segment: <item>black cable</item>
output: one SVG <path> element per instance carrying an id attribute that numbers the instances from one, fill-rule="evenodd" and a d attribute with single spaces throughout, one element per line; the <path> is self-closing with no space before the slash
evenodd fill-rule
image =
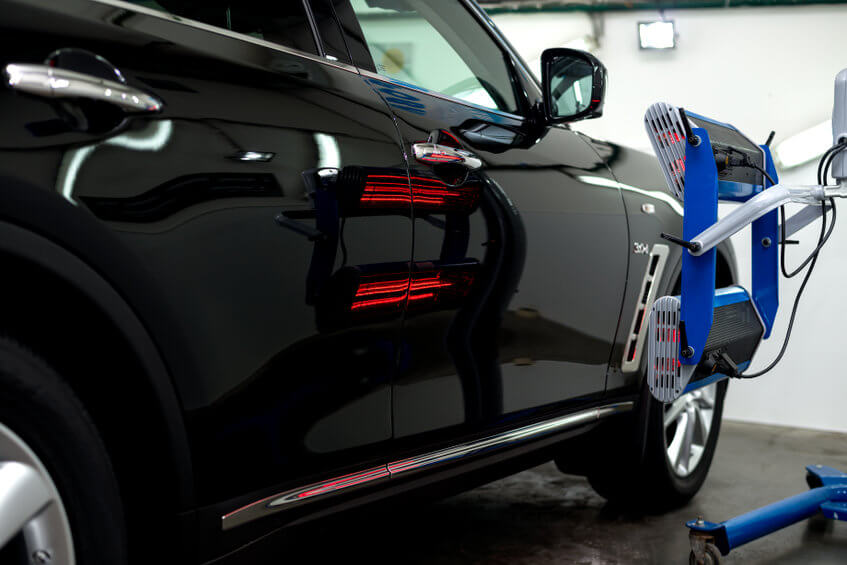
<path id="1" fill-rule="evenodd" d="M 824 185 L 826 178 L 826 171 L 822 172 L 824 166 L 824 162 L 828 160 L 830 162 L 835 153 L 839 152 L 847 146 L 847 139 L 833 146 L 826 151 L 819 162 L 817 175 L 818 184 Z"/>
<path id="2" fill-rule="evenodd" d="M 818 245 L 809 258 L 811 262 L 795 297 L 791 314 L 782 346 L 776 358 L 765 368 L 755 373 L 733 375 L 739 378 L 754 378 L 764 375 L 776 366 L 783 357 L 788 345 L 800 299 L 814 269 L 820 250 L 830 237 L 834 227 L 837 215 L 834 199 L 829 198 L 832 209 L 832 222 L 828 231 L 826 227 L 826 203 L 822 202 L 823 211 L 822 215 L 821 234 Z M 818 169 L 818 180 L 820 185 L 824 185 L 830 162 L 832 157 L 839 152 L 847 148 L 847 144 L 842 143 L 830 148 L 822 157 Z M 783 221 L 782 239 L 784 252 L 784 225 Z"/>
<path id="3" fill-rule="evenodd" d="M 792 278 L 801 272 L 805 267 L 817 254 L 826 242 L 831 231 L 825 235 L 826 215 L 826 201 L 821 201 L 822 211 L 822 216 L 821 233 L 816 247 L 796 269 L 788 274 L 785 264 L 786 235 L 785 233 L 786 227 L 784 206 L 780 206 L 782 219 L 781 232 L 781 240 L 780 265 L 784 278 Z"/>
<path id="4" fill-rule="evenodd" d="M 748 160 L 743 166 L 744 166 L 756 169 L 764 175 L 772 187 L 777 184 L 775 181 L 766 170 L 754 163 Z M 768 186 L 763 187 L 768 189 Z"/>
<path id="5" fill-rule="evenodd" d="M 821 175 L 820 163 L 818 172 L 819 174 L 818 183 L 825 186 L 829 170 L 829 167 L 837 154 L 847 148 L 847 140 L 844 140 L 837 145 L 831 148 L 824 156 L 829 158 L 823 169 L 823 174 Z"/>
<path id="6" fill-rule="evenodd" d="M 829 168 L 835 156 L 840 152 L 847 149 L 847 142 L 841 142 L 828 150 L 822 158 L 818 168 L 818 185 L 826 185 Z M 817 246 L 810 255 L 790 276 L 794 276 L 812 259 L 812 255 L 817 254 L 822 247 L 829 239 L 833 231 L 835 223 L 833 215 L 833 221 L 825 235 L 819 238 L 819 242 Z M 782 256 L 783 274 L 785 275 L 784 265 L 785 239 L 784 234 L 785 230 L 783 222 L 783 241 Z M 826 203 L 822 201 L 822 215 L 825 224 L 826 212 Z M 829 202 L 834 214 L 835 203 L 833 198 L 829 198 Z M 823 171 L 821 175 L 821 165 L 823 165 Z M 822 224 L 822 235 L 824 226 Z M 783 221 L 784 223 L 784 212 L 783 214 Z"/>
<path id="7" fill-rule="evenodd" d="M 788 345 L 800 299 L 816 263 L 818 257 L 818 253 L 814 253 L 809 269 L 808 269 L 795 298 L 785 337 L 780 351 L 774 360 L 765 368 L 755 373 L 745 374 L 736 374 L 735 376 L 739 378 L 743 378 L 747 379 L 754 378 L 764 375 L 775 367 L 783 357 Z M 833 222 L 835 217 L 835 210 L 833 207 Z"/>
<path id="8" fill-rule="evenodd" d="M 826 202 L 822 200 L 822 220 L 821 233 L 816 247 L 798 267 L 790 273 L 787 271 L 785 254 L 786 244 L 786 216 L 784 206 L 780 206 L 781 222 L 781 234 L 780 267 L 784 278 L 792 278 L 801 272 L 810 262 L 828 240 L 834 227 L 834 221 L 831 225 L 829 231 L 825 233 L 826 215 Z M 818 184 L 825 185 L 828 169 L 833 157 L 839 152 L 847 147 L 847 143 L 843 142 L 828 149 L 821 158 L 818 169 Z M 759 166 L 747 160 L 743 166 L 753 168 L 759 171 L 765 176 L 772 186 L 776 184 L 771 176 Z M 823 168 L 823 176 L 821 173 Z"/>
<path id="9" fill-rule="evenodd" d="M 821 234 L 818 245 L 800 265 L 793 272 L 788 273 L 786 266 L 785 253 L 786 243 L 786 219 L 785 208 L 783 204 L 780 208 L 781 223 L 780 230 L 781 247 L 780 254 L 780 266 L 782 273 L 785 278 L 792 278 L 801 272 L 806 265 L 810 262 L 825 242 L 824 233 Z M 773 187 L 776 183 L 766 170 L 748 160 L 743 166 L 753 168 L 761 172 Z M 825 223 L 826 205 L 822 202 L 823 212 L 823 220 L 822 229 L 824 229 Z M 764 189 L 769 188 L 765 184 Z"/>

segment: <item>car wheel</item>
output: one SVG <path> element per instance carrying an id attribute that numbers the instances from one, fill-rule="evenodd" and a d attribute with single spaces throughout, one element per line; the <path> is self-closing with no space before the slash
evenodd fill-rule
<path id="1" fill-rule="evenodd" d="M 684 395 L 673 402 L 663 406 L 663 425 L 666 460 L 675 478 L 684 479 L 696 472 L 708 446 L 709 440 L 713 438 L 711 431 L 713 425 L 719 384 L 714 383 Z"/>
<path id="2" fill-rule="evenodd" d="M 665 405 L 655 401 L 654 409 L 658 414 L 652 427 L 660 431 L 661 439 L 648 436 L 648 448 L 661 449 L 661 455 L 651 455 L 647 451 L 648 465 L 652 464 L 654 469 L 648 470 L 653 478 L 654 494 L 666 501 L 659 506 L 676 507 L 685 503 L 699 491 L 708 474 L 717 444 L 720 431 L 724 399 L 728 384 L 726 380 L 685 394 L 672 403 Z"/>
<path id="3" fill-rule="evenodd" d="M 642 396 L 640 409 L 646 425 L 642 427 L 642 437 L 634 437 L 635 445 L 624 446 L 620 451 L 626 460 L 615 463 L 609 458 L 603 458 L 603 464 L 591 466 L 587 474 L 590 484 L 602 496 L 611 502 L 627 505 L 636 505 L 640 508 L 655 511 L 664 511 L 683 505 L 699 491 L 708 473 L 717 444 L 727 383 L 722 381 L 691 392 L 666 405 L 655 400 L 649 393 Z M 605 439 L 610 440 L 614 434 L 607 434 Z M 621 433 L 620 438 L 628 437 Z M 638 443 L 644 446 L 641 450 Z"/>
<path id="4" fill-rule="evenodd" d="M 0 337 L 0 561 L 3 565 L 44 564 L 66 565 L 97 563 L 126 564 L 126 546 L 119 490 L 105 447 L 85 410 L 70 388 L 46 362 L 11 340 Z"/>

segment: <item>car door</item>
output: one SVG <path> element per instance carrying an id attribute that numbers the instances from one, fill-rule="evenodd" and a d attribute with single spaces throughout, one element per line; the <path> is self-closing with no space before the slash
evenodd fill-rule
<path id="1" fill-rule="evenodd" d="M 505 51 L 470 5 L 452 0 L 348 0 L 335 2 L 354 58 L 368 82 L 387 101 L 397 119 L 409 159 L 415 214 L 414 260 L 418 269 L 467 271 L 472 279 L 462 301 L 445 304 L 436 312 L 415 311 L 411 302 L 405 327 L 402 363 L 394 382 L 394 425 L 399 444 L 411 446 L 504 427 L 600 398 L 604 391 L 606 374 L 625 288 L 629 245 L 626 218 L 621 194 L 602 158 L 580 135 L 565 127 L 545 127 L 533 116 L 541 97 L 537 84 L 518 68 L 519 63 Z"/>
<path id="2" fill-rule="evenodd" d="M 17 113 L 5 113 L 0 148 L 4 170 L 18 170 L 22 181 L 54 194 L 80 224 L 97 223 L 126 250 L 123 258 L 149 275 L 144 287 L 121 288 L 152 333 L 168 362 L 184 409 L 192 447 L 199 504 L 233 508 L 227 501 L 250 492 L 246 500 L 376 461 L 392 435 L 390 396 L 404 293 L 385 293 L 386 302 L 368 306 L 360 295 L 368 280 L 408 282 L 412 235 L 408 183 L 395 183 L 393 201 L 372 206 L 361 202 L 362 179 L 374 174 L 406 176 L 406 167 L 393 119 L 384 103 L 351 66 L 338 28 L 310 18 L 306 2 L 201 2 L 170 0 L 133 2 L 74 0 L 59 3 L 33 0 L 5 12 L 10 32 L 2 34 L 8 63 L 39 65 L 32 73 L 73 71 L 125 83 L 114 91 L 156 102 L 128 111 L 88 90 L 60 102 L 36 93 L 4 89 L 0 95 Z M 23 148 L 42 159 L 42 166 L 13 167 Z M 65 88 L 76 89 L 78 76 L 69 74 Z M 320 24 L 325 41 L 317 42 L 312 30 Z"/>

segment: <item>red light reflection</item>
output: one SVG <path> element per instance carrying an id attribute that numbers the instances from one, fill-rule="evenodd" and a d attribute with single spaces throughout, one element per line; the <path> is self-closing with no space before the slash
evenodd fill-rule
<path id="1" fill-rule="evenodd" d="M 362 208 L 378 209 L 407 208 L 414 202 L 416 209 L 425 212 L 469 211 L 476 207 L 480 194 L 480 186 L 476 183 L 455 187 L 449 186 L 439 179 L 416 176 L 409 178 L 401 175 L 367 174 L 365 184 L 359 203 Z M 411 192 L 409 182 L 411 179 Z"/>
<path id="2" fill-rule="evenodd" d="M 475 278 L 475 269 L 459 268 L 446 268 L 412 273 L 390 274 L 362 275 L 351 305 L 351 311 L 400 309 L 407 300 L 411 309 L 428 308 L 453 299 L 466 297 Z"/>

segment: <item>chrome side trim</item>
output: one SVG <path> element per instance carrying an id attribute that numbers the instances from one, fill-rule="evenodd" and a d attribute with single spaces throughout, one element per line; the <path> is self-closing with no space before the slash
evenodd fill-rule
<path id="1" fill-rule="evenodd" d="M 255 520 L 314 500 L 320 497 L 339 493 L 358 486 L 369 485 L 415 471 L 420 471 L 467 457 L 525 442 L 596 421 L 609 416 L 629 411 L 634 408 L 634 402 L 628 401 L 588 409 L 572 414 L 555 418 L 427 454 L 400 460 L 381 466 L 276 494 L 246 505 L 222 516 L 222 530 L 228 530 Z"/>
<path id="2" fill-rule="evenodd" d="M 387 466 L 381 466 L 360 472 L 309 485 L 274 495 L 249 504 L 222 516 L 222 529 L 225 531 L 252 521 L 310 501 L 320 496 L 335 493 L 356 486 L 366 484 L 372 484 L 390 477 Z"/>
<path id="3" fill-rule="evenodd" d="M 254 37 L 186 18 L 119 0 L 89 0 L 89 1 L 149 16 L 209 32 L 236 39 L 306 59 L 355 74 L 359 74 L 359 70 L 355 66 L 330 60 L 321 56 L 260 39 Z"/>
<path id="4" fill-rule="evenodd" d="M 611 415 L 632 410 L 634 402 L 625 402 L 586 410 L 565 416 L 541 422 L 479 440 L 462 444 L 449 448 L 424 455 L 398 461 L 387 465 L 392 477 L 396 475 L 424 469 L 450 462 L 454 460 L 513 445 L 592 422 Z"/>
<path id="5" fill-rule="evenodd" d="M 624 347 L 621 369 L 622 372 L 633 372 L 639 370 L 651 308 L 658 291 L 658 285 L 662 276 L 669 252 L 669 247 L 663 244 L 655 244 L 649 256 L 647 265 L 637 297 L 637 303 Z M 651 270 L 654 260 L 656 261 L 655 268 Z"/>

